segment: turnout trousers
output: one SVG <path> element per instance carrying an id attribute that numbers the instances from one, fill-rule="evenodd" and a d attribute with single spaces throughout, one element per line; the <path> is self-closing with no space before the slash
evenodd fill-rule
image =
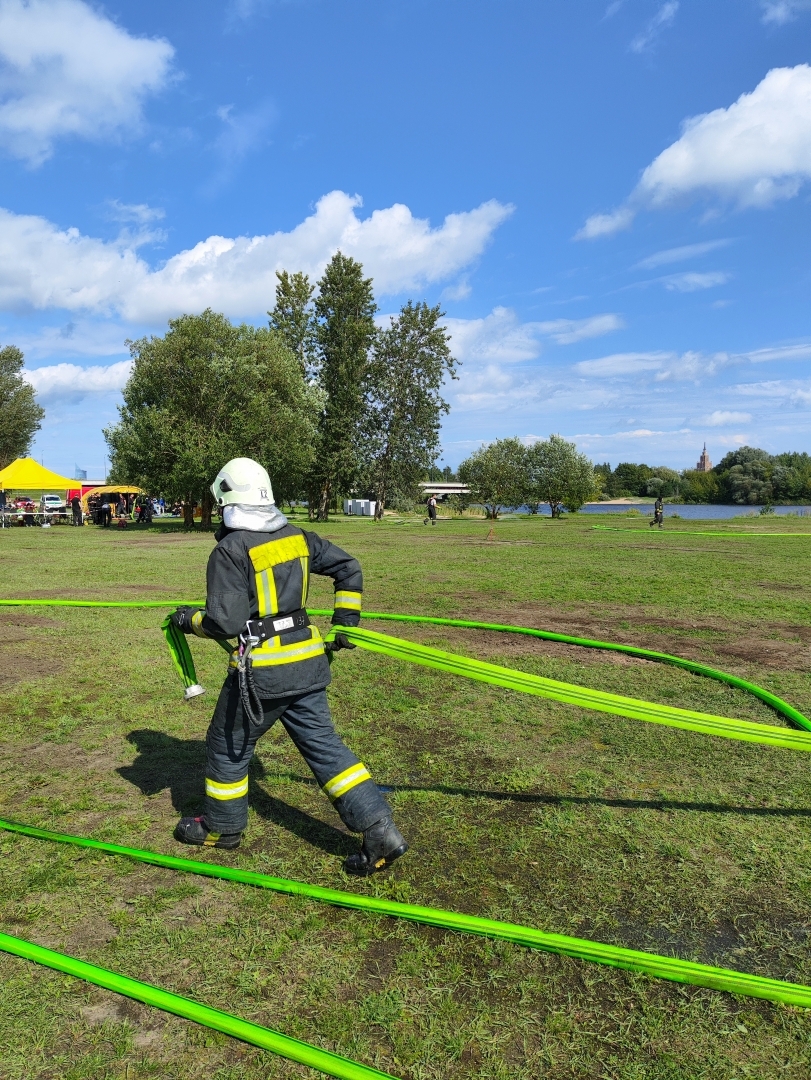
<path id="1" fill-rule="evenodd" d="M 224 683 L 207 733 L 206 800 L 206 817 L 209 829 L 220 834 L 240 832 L 246 828 L 248 813 L 248 769 L 258 740 L 279 720 L 305 760 L 325 794 L 329 797 L 345 825 L 352 831 L 361 832 L 392 812 L 366 768 L 341 740 L 332 723 L 325 688 L 286 697 L 262 700 L 263 721 L 252 725 L 243 712 L 237 674 L 232 672 Z"/>

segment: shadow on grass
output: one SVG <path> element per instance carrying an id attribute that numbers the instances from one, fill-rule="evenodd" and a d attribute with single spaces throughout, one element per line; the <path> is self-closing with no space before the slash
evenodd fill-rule
<path id="1" fill-rule="evenodd" d="M 664 811 L 679 810 L 766 817 L 811 817 L 811 808 L 763 807 L 702 802 L 692 802 L 663 799 L 651 799 L 611 798 L 595 796 L 557 795 L 534 793 L 493 791 L 446 785 L 389 784 L 380 783 L 378 787 L 382 793 L 417 792 L 430 792 L 447 795 L 554 806 L 577 805 L 598 805 L 631 810 L 655 810 Z M 310 786 L 316 784 L 315 780 L 305 776 L 286 772 L 272 774 L 275 778 L 288 780 Z"/>
<path id="2" fill-rule="evenodd" d="M 205 750 L 205 741 L 200 739 L 179 739 L 156 730 L 140 729 L 129 733 L 126 739 L 138 749 L 139 755 L 132 764 L 118 769 L 119 775 L 149 797 L 168 789 L 174 809 L 181 814 L 199 812 L 203 802 Z M 260 818 L 270 821 L 311 845 L 329 854 L 345 856 L 357 850 L 357 841 L 348 834 L 270 795 L 253 785 L 250 790 L 250 805 Z M 249 776 L 262 779 L 266 774 L 260 760 L 253 758 Z"/>

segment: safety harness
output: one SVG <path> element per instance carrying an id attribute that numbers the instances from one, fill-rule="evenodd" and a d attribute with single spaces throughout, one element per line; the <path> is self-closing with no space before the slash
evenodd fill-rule
<path id="1" fill-rule="evenodd" d="M 310 625 L 310 619 L 306 609 L 300 608 L 293 612 L 248 620 L 238 638 L 237 669 L 241 701 L 245 715 L 251 724 L 258 724 L 262 721 L 263 712 L 260 698 L 254 681 L 252 654 L 253 649 L 270 638 L 277 636 L 281 639 Z"/>

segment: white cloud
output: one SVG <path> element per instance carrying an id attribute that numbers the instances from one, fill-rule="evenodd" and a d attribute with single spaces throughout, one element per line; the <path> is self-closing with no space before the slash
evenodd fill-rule
<path id="1" fill-rule="evenodd" d="M 666 0 L 638 35 L 632 41 L 630 47 L 632 51 L 639 53 L 647 51 L 655 42 L 659 35 L 673 23 L 679 7 L 679 0 Z"/>
<path id="2" fill-rule="evenodd" d="M 701 422 L 707 426 L 716 427 L 722 427 L 749 423 L 752 419 L 752 415 L 744 412 L 715 410 L 707 416 L 703 417 Z"/>
<path id="3" fill-rule="evenodd" d="M 594 239 L 605 236 L 609 236 L 630 226 L 634 218 L 634 211 L 627 207 L 621 207 L 607 214 L 596 214 L 589 217 L 582 228 L 575 235 L 574 239 Z"/>
<path id="4" fill-rule="evenodd" d="M 799 380 L 769 380 L 756 383 L 744 384 L 737 384 L 731 389 L 736 393 L 744 397 L 754 398 L 760 402 L 767 401 L 794 404 L 807 404 L 811 402 L 811 382 Z"/>
<path id="5" fill-rule="evenodd" d="M 447 287 L 442 291 L 441 298 L 444 301 L 461 301 L 466 299 L 470 296 L 472 289 L 466 278 L 462 278 L 459 282 Z"/>
<path id="6" fill-rule="evenodd" d="M 40 399 L 46 400 L 51 397 L 63 399 L 66 395 L 73 397 L 117 391 L 123 387 L 129 377 L 132 361 L 122 361 L 108 366 L 96 366 L 82 367 L 67 363 L 63 363 L 23 371 L 23 376 L 35 389 Z"/>
<path id="7" fill-rule="evenodd" d="M 701 256 L 710 252 L 726 246 L 731 242 L 727 239 L 720 239 L 706 242 L 686 245 L 661 251 L 645 258 L 635 264 L 635 268 L 648 269 L 655 269 L 661 266 Z"/>
<path id="8" fill-rule="evenodd" d="M 448 318 L 445 322 L 451 334 L 454 354 L 465 363 L 483 364 L 496 363 L 515 363 L 533 359 L 541 353 L 541 339 L 548 336 L 558 344 L 570 344 L 623 328 L 625 324 L 620 316 L 611 313 L 594 316 L 580 320 L 561 319 L 537 322 L 520 322 L 515 312 L 505 307 L 496 307 L 487 317 L 471 320 Z"/>
<path id="9" fill-rule="evenodd" d="M 721 272 L 686 272 L 667 276 L 662 279 L 667 289 L 672 291 L 689 292 L 715 287 L 726 283 L 730 277 L 729 273 Z"/>
<path id="10" fill-rule="evenodd" d="M 355 213 L 362 200 L 336 190 L 318 200 L 314 212 L 291 231 L 251 237 L 211 237 L 172 257 L 155 271 L 134 250 L 143 239 L 126 237 L 110 243 L 80 234 L 76 228 L 61 230 L 46 219 L 0 210 L 0 309 L 51 308 L 100 313 L 118 312 L 128 320 L 154 324 L 179 313 L 199 311 L 209 306 L 236 318 L 262 315 L 272 301 L 276 286 L 275 269 L 285 268 L 319 275 L 336 249 L 360 260 L 374 281 L 377 294 L 394 294 L 453 276 L 478 259 L 497 228 L 513 210 L 493 199 L 470 211 L 448 215 L 441 226 L 432 229 L 428 220 L 415 218 L 407 206 L 398 203 L 362 219 Z"/>
<path id="11" fill-rule="evenodd" d="M 578 362 L 574 366 L 575 372 L 593 377 L 620 378 L 627 376 L 639 376 L 645 373 L 653 373 L 655 382 L 678 381 L 684 380 L 698 382 L 703 378 L 714 374 L 728 359 L 724 353 L 709 357 L 700 353 L 688 351 L 680 355 L 672 352 L 652 351 L 613 354 L 605 357 Z"/>
<path id="12" fill-rule="evenodd" d="M 794 345 L 772 348 L 766 348 L 752 351 L 743 355 L 752 362 L 804 360 L 811 359 L 811 344 L 798 344 Z"/>
<path id="13" fill-rule="evenodd" d="M 514 311 L 504 307 L 496 307 L 487 317 L 472 320 L 449 318 L 444 320 L 452 339 L 451 345 L 454 355 L 465 364 L 485 365 L 496 363 L 514 363 L 534 359 L 540 352 L 538 323 L 521 323 Z"/>
<path id="14" fill-rule="evenodd" d="M 65 135 L 99 140 L 138 130 L 142 123 L 142 108 L 145 97 L 162 89 L 168 81 L 174 48 L 165 40 L 134 37 L 82 0 L 0 0 L 0 143 L 13 155 L 36 167 L 52 154 L 54 142 Z"/>
<path id="15" fill-rule="evenodd" d="M 573 439 L 594 440 L 614 440 L 620 438 L 646 439 L 659 436 L 667 436 L 691 434 L 691 428 L 683 428 L 675 430 L 656 430 L 644 428 L 640 428 L 632 430 L 622 431 L 606 434 L 584 433 L 575 435 Z"/>
<path id="16" fill-rule="evenodd" d="M 811 66 L 802 64 L 792 68 L 772 69 L 751 93 L 743 93 L 733 105 L 691 118 L 684 123 L 682 137 L 665 150 L 645 169 L 637 189 L 637 198 L 653 207 L 665 205 L 680 197 L 702 191 L 711 191 L 744 205 L 765 206 L 780 198 L 790 197 L 796 194 L 803 180 L 811 177 Z"/>
<path id="17" fill-rule="evenodd" d="M 665 361 L 671 358 L 673 354 L 660 352 L 648 353 L 624 353 L 614 354 L 597 359 L 577 362 L 573 368 L 584 375 L 610 377 L 638 374 L 644 372 L 659 371 L 663 368 Z"/>
<path id="18" fill-rule="evenodd" d="M 160 208 L 154 208 L 145 203 L 135 204 L 126 204 L 117 199 L 110 199 L 107 204 L 109 208 L 108 216 L 114 221 L 131 222 L 143 226 L 165 218 L 165 211 Z"/>
<path id="19" fill-rule="evenodd" d="M 774 23 L 778 25 L 782 25 L 796 18 L 800 12 L 811 9 L 811 0 L 761 0 L 761 5 L 763 12 L 763 22 L 768 23 Z"/>
<path id="20" fill-rule="evenodd" d="M 536 324 L 540 332 L 551 336 L 557 344 L 570 344 L 602 335 L 625 327 L 625 323 L 618 314 L 609 313 L 590 317 L 580 320 L 560 319 Z"/>
<path id="21" fill-rule="evenodd" d="M 792 68 L 773 68 L 751 93 L 744 93 L 732 105 L 685 120 L 681 137 L 662 152 L 645 170 L 628 203 L 611 212 L 590 217 L 576 237 L 587 239 L 610 235 L 629 225 L 639 207 L 661 208 L 687 198 L 710 194 L 742 207 L 767 207 L 779 199 L 793 197 L 811 176 L 811 66 L 802 63 Z"/>

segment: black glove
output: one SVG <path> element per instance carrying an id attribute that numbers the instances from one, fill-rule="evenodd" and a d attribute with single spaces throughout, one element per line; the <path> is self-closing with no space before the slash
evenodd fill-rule
<path id="1" fill-rule="evenodd" d="M 194 633 L 192 626 L 192 618 L 196 612 L 204 609 L 189 606 L 185 606 L 179 608 L 171 614 L 170 618 L 172 623 L 185 634 L 190 634 Z"/>
<path id="2" fill-rule="evenodd" d="M 339 625 L 353 627 L 358 626 L 360 621 L 360 612 L 345 608 L 339 608 L 334 610 L 331 620 L 332 625 Z"/>
<path id="3" fill-rule="evenodd" d="M 326 651 L 332 653 L 344 649 L 355 649 L 357 646 L 350 641 L 344 634 L 338 633 L 331 642 L 327 642 L 325 646 Z"/>

